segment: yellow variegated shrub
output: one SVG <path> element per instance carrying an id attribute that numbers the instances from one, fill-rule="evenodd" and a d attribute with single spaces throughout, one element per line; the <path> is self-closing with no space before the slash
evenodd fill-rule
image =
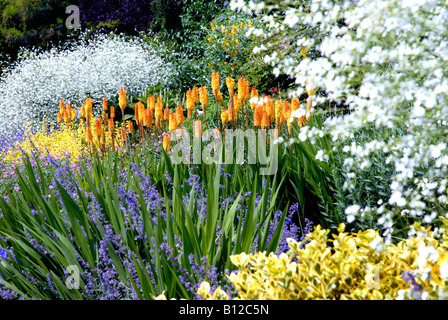
<path id="1" fill-rule="evenodd" d="M 344 231 L 346 226 L 341 224 L 336 235 L 329 239 L 329 230 L 325 230 L 318 226 L 305 238 L 308 242 L 302 249 L 299 242 L 289 239 L 290 251 L 279 256 L 262 252 L 250 255 L 243 253 L 230 257 L 239 270 L 228 277 L 239 293 L 235 299 L 249 300 L 254 299 L 264 300 L 301 299 L 402 299 L 408 298 L 443 299 L 448 291 L 448 254 L 446 242 L 446 227 L 434 232 L 415 223 L 416 236 L 402 241 L 397 244 L 386 245 L 377 231 L 371 229 L 350 234 Z M 198 292 L 206 299 L 231 299 L 219 288 L 211 293 L 208 283 L 203 283 Z M 443 219 L 446 226 L 447 219 Z"/>

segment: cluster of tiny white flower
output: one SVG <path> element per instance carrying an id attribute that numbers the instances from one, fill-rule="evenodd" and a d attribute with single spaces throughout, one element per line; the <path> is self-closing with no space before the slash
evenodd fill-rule
<path id="1" fill-rule="evenodd" d="M 357 170 L 368 168 L 372 154 L 382 152 L 389 154 L 388 162 L 395 165 L 395 173 L 392 179 L 390 199 L 378 206 L 377 211 L 386 227 L 385 235 L 390 236 L 393 228 L 392 217 L 406 209 L 409 215 L 430 222 L 439 214 L 446 214 L 447 197 L 448 155 L 445 141 L 448 132 L 445 120 L 448 114 L 448 30 L 445 25 L 448 18 L 448 1 L 369 0 L 347 1 L 322 0 L 275 2 L 232 0 L 231 7 L 235 10 L 258 13 L 265 16 L 265 34 L 284 38 L 284 43 L 302 45 L 315 52 L 314 56 L 304 56 L 294 52 L 287 56 L 272 54 L 273 47 L 266 44 L 270 53 L 265 59 L 275 66 L 274 73 L 282 71 L 295 79 L 299 89 L 291 93 L 296 96 L 304 92 L 307 80 L 315 85 L 317 89 L 315 101 L 322 106 L 325 102 L 342 103 L 351 111 L 347 115 L 329 117 L 325 123 L 325 131 L 331 134 L 335 143 L 344 143 L 345 138 L 353 137 L 353 133 L 364 128 L 403 128 L 403 135 L 391 134 L 360 145 L 347 146 L 344 151 L 349 153 L 348 180 L 355 179 Z M 425 178 L 425 183 L 415 183 L 417 172 Z M 347 217 L 352 221 L 356 215 L 351 206 Z M 436 215 L 433 208 L 441 208 Z M 350 180 L 345 185 L 350 188 Z"/>
<path id="2" fill-rule="evenodd" d="M 160 58 L 151 45 L 136 38 L 131 38 L 121 35 L 99 35 L 89 40 L 81 40 L 76 43 L 63 48 L 59 47 L 46 51 L 40 52 L 36 50 L 26 51 L 18 61 L 3 72 L 0 82 L 0 134 L 7 135 L 6 125 L 13 125 L 24 126 L 27 121 L 31 126 L 36 120 L 49 119 L 52 123 L 55 119 L 61 99 L 77 108 L 90 96 L 96 103 L 96 113 L 101 106 L 100 102 L 105 97 L 109 99 L 118 95 L 119 88 L 124 87 L 130 93 L 141 93 L 149 87 L 165 82 L 172 72 L 170 65 Z"/>

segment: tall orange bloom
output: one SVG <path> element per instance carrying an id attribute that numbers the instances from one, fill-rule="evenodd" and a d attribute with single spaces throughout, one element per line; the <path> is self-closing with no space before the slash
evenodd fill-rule
<path id="1" fill-rule="evenodd" d="M 115 127 L 115 123 L 113 119 L 109 119 L 108 122 L 108 128 L 110 137 L 113 139 L 114 135 Z"/>
<path id="2" fill-rule="evenodd" d="M 224 109 L 223 111 L 222 109 L 221 116 L 221 120 L 224 126 L 229 120 L 229 111 Z"/>
<path id="3" fill-rule="evenodd" d="M 61 98 L 60 103 L 60 107 L 59 105 L 60 109 L 59 110 L 61 111 L 61 115 L 62 113 L 65 109 L 65 106 L 63 101 Z"/>
<path id="4" fill-rule="evenodd" d="M 240 99 L 238 95 L 234 95 L 233 97 L 234 105 L 234 119 L 236 120 L 238 119 L 238 115 L 242 104 Z"/>
<path id="5" fill-rule="evenodd" d="M 80 115 L 80 117 L 86 118 L 86 112 L 85 105 L 83 104 L 80 109 L 81 110 Z"/>
<path id="6" fill-rule="evenodd" d="M 181 104 L 178 104 L 176 111 L 176 123 L 177 127 L 181 126 L 184 120 L 184 118 L 183 109 Z"/>
<path id="7" fill-rule="evenodd" d="M 145 112 L 147 115 L 147 122 L 149 127 L 152 126 L 153 122 L 153 110 L 151 108 L 147 108 L 145 111 Z"/>
<path id="8" fill-rule="evenodd" d="M 212 73 L 212 85 L 213 95 L 216 96 L 219 90 L 220 84 L 220 77 L 218 72 L 214 71 Z"/>
<path id="9" fill-rule="evenodd" d="M 226 77 L 226 83 L 229 93 L 230 97 L 234 98 L 233 97 L 234 93 L 235 80 L 231 77 L 230 76 Z"/>
<path id="10" fill-rule="evenodd" d="M 155 108 L 155 97 L 153 96 L 148 96 L 147 101 L 147 107 L 153 110 L 154 112 Z"/>
<path id="11" fill-rule="evenodd" d="M 191 91 L 192 91 L 192 97 L 194 101 L 195 105 L 199 100 L 199 91 L 198 87 L 194 86 Z"/>
<path id="12" fill-rule="evenodd" d="M 90 119 L 92 117 L 93 113 L 93 100 L 91 98 L 87 98 L 85 101 L 86 118 Z"/>
<path id="13" fill-rule="evenodd" d="M 135 104 L 134 111 L 134 116 L 137 126 L 140 124 L 139 119 L 139 107 L 136 105 Z"/>
<path id="14" fill-rule="evenodd" d="M 200 121 L 199 119 L 195 121 L 194 128 L 194 135 L 196 138 L 200 138 L 203 134 L 201 119 Z"/>
<path id="15" fill-rule="evenodd" d="M 199 96 L 201 105 L 204 112 L 204 113 L 206 112 L 206 108 L 208 103 L 208 97 L 207 88 L 205 86 L 201 86 L 199 89 Z"/>
<path id="16" fill-rule="evenodd" d="M 189 89 L 186 93 L 186 105 L 188 112 L 188 117 L 191 117 L 192 111 L 194 110 L 195 104 L 195 100 L 193 96 L 193 92 L 190 90 Z"/>
<path id="17" fill-rule="evenodd" d="M 122 126 L 121 129 L 121 133 L 122 141 L 126 143 L 127 139 L 127 136 L 126 131 L 124 126 Z"/>
<path id="18" fill-rule="evenodd" d="M 97 119 L 96 118 L 95 125 L 95 132 L 98 139 L 98 141 L 100 141 L 103 130 L 102 129 L 102 119 L 101 117 Z"/>
<path id="19" fill-rule="evenodd" d="M 270 126 L 270 118 L 267 112 L 265 111 L 267 110 L 262 110 L 262 117 L 260 125 L 261 125 L 261 128 L 265 129 Z"/>
<path id="20" fill-rule="evenodd" d="M 120 88 L 119 91 L 119 106 L 121 109 L 123 115 L 124 115 L 124 111 L 126 107 L 127 101 L 126 92 L 124 88 Z"/>
<path id="21" fill-rule="evenodd" d="M 88 142 L 92 142 L 92 134 L 90 126 L 88 128 L 87 126 L 86 137 L 86 141 Z"/>
<path id="22" fill-rule="evenodd" d="M 166 152 L 170 151 L 170 135 L 168 134 L 164 134 L 163 139 L 163 148 Z"/>
<path id="23" fill-rule="evenodd" d="M 254 127 L 260 127 L 262 123 L 263 114 L 264 110 L 263 106 L 255 106 L 254 111 Z"/>
<path id="24" fill-rule="evenodd" d="M 178 114 L 174 113 L 170 113 L 169 116 L 169 131 L 172 132 L 176 129 L 177 129 L 177 122 L 176 115 Z"/>

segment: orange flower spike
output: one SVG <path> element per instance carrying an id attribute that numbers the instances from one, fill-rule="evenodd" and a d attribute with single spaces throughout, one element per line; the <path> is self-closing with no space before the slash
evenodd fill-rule
<path id="1" fill-rule="evenodd" d="M 239 99 L 239 95 L 235 95 L 233 96 L 234 106 L 234 119 L 236 120 L 238 116 L 239 112 L 241 108 L 242 103 L 240 97 Z"/>
<path id="2" fill-rule="evenodd" d="M 71 104 L 67 104 L 66 106 L 66 110 L 67 110 L 69 115 L 71 116 Z"/>
<path id="3" fill-rule="evenodd" d="M 71 118 L 71 114 L 70 113 L 70 117 L 68 112 L 66 109 L 64 112 L 64 117 L 63 115 L 64 119 L 64 121 L 67 125 L 68 123 Z"/>
<path id="4" fill-rule="evenodd" d="M 127 101 L 126 92 L 124 88 L 120 88 L 119 91 L 119 106 L 121 110 L 123 115 L 124 115 L 124 111 L 126 107 Z"/>
<path id="5" fill-rule="evenodd" d="M 140 125 L 139 118 L 139 107 L 136 105 L 135 104 L 134 111 L 134 118 L 138 127 L 139 123 Z"/>
<path id="6" fill-rule="evenodd" d="M 77 110 L 73 109 L 71 111 L 71 118 L 73 122 L 76 120 L 76 111 Z"/>
<path id="7" fill-rule="evenodd" d="M 198 87 L 194 86 L 196 87 L 193 87 L 191 91 L 192 91 L 192 97 L 194 101 L 195 105 L 199 100 L 199 91 Z"/>
<path id="8" fill-rule="evenodd" d="M 122 141 L 126 143 L 127 139 L 127 135 L 126 132 L 125 127 L 121 127 L 121 133 Z"/>
<path id="9" fill-rule="evenodd" d="M 147 107 L 151 109 L 153 112 L 155 109 L 155 97 L 153 96 L 148 96 L 147 101 Z"/>
<path id="10" fill-rule="evenodd" d="M 245 78 L 244 80 L 244 102 L 247 102 L 249 98 L 249 83 Z"/>
<path id="11" fill-rule="evenodd" d="M 263 111 L 262 109 L 262 115 L 261 124 L 260 124 L 263 129 L 265 129 L 270 126 L 270 118 L 266 111 Z"/>
<path id="12" fill-rule="evenodd" d="M 60 106 L 59 106 L 61 113 L 62 115 L 62 113 L 65 109 L 65 106 L 63 101 L 61 98 L 60 102 Z"/>
<path id="13" fill-rule="evenodd" d="M 258 97 L 259 95 L 258 90 L 254 88 L 252 88 L 251 91 L 250 96 L 251 98 Z"/>
<path id="14" fill-rule="evenodd" d="M 223 110 L 221 113 L 221 120 L 224 126 L 229 120 L 229 117 L 228 110 Z"/>
<path id="15" fill-rule="evenodd" d="M 220 77 L 218 72 L 214 71 L 212 73 L 212 85 L 213 95 L 216 96 L 219 90 L 220 84 Z"/>
<path id="16" fill-rule="evenodd" d="M 92 142 L 92 134 L 90 126 L 88 128 L 87 126 L 86 137 L 86 141 L 88 142 Z"/>
<path id="17" fill-rule="evenodd" d="M 100 141 L 102 133 L 102 118 L 101 117 L 97 119 L 96 118 L 95 127 L 96 135 L 99 141 Z"/>
<path id="18" fill-rule="evenodd" d="M 262 119 L 263 115 L 263 110 L 261 106 L 255 106 L 254 113 L 254 127 L 258 127 L 261 126 Z"/>
<path id="19" fill-rule="evenodd" d="M 108 127 L 109 133 L 111 138 L 113 138 L 114 135 L 115 123 L 113 119 L 109 119 L 108 122 Z"/>
<path id="20" fill-rule="evenodd" d="M 177 129 L 177 113 L 170 113 L 169 116 L 169 131 L 172 132 Z"/>
<path id="21" fill-rule="evenodd" d="M 163 117 L 164 120 L 168 122 L 169 121 L 170 121 L 169 113 L 170 115 L 169 109 L 167 106 L 164 110 Z"/>
<path id="22" fill-rule="evenodd" d="M 205 86 L 201 86 L 199 90 L 199 96 L 201 105 L 204 112 L 206 111 L 206 109 L 208 102 L 208 97 L 207 88 Z"/>
<path id="23" fill-rule="evenodd" d="M 148 126 L 152 126 L 153 122 L 153 110 L 151 108 L 147 108 L 146 111 L 148 115 Z"/>
<path id="24" fill-rule="evenodd" d="M 109 114 L 110 119 L 114 119 L 115 117 L 115 110 L 114 106 L 110 106 L 110 116 Z"/>
<path id="25" fill-rule="evenodd" d="M 143 115 L 143 119 L 142 119 L 143 121 L 142 122 L 144 127 L 147 127 L 148 125 L 148 115 L 147 110 L 149 109 L 147 109 L 142 113 Z"/>
<path id="26" fill-rule="evenodd" d="M 107 99 L 105 96 L 103 99 L 103 110 L 106 111 L 107 111 L 108 107 L 108 104 Z"/>
<path id="27" fill-rule="evenodd" d="M 86 118 L 86 112 L 85 105 L 83 104 L 80 109 L 81 111 L 80 116 L 83 116 L 81 117 Z"/>
<path id="28" fill-rule="evenodd" d="M 168 134 L 164 134 L 163 139 L 163 149 L 167 152 L 171 151 L 170 150 L 170 135 Z"/>
<path id="29" fill-rule="evenodd" d="M 291 116 L 291 107 L 290 103 L 286 100 L 283 101 L 282 112 L 284 120 L 289 120 L 289 119 Z"/>
<path id="30" fill-rule="evenodd" d="M 230 97 L 234 98 L 233 97 L 234 93 L 235 80 L 229 76 L 227 77 L 226 78 L 226 85 L 228 89 Z"/>
<path id="31" fill-rule="evenodd" d="M 194 110 L 195 102 L 193 95 L 193 92 L 190 90 L 189 89 L 186 93 L 186 104 L 187 110 L 192 111 Z"/>
<path id="32" fill-rule="evenodd" d="M 155 106 L 155 117 L 159 123 L 163 118 L 164 114 L 163 113 L 163 109 L 162 107 L 158 102 Z"/>
<path id="33" fill-rule="evenodd" d="M 245 91 L 244 88 L 245 83 L 244 82 L 244 77 L 243 79 L 242 77 L 238 79 L 237 88 L 238 92 L 238 96 L 241 102 L 244 102 L 244 95 Z"/>
<path id="34" fill-rule="evenodd" d="M 219 90 L 217 93 L 217 99 L 224 108 L 224 102 L 222 94 Z"/>
<path id="35" fill-rule="evenodd" d="M 269 119 L 270 123 L 274 122 L 275 118 L 275 109 L 274 102 L 273 100 L 269 98 L 266 103 L 266 111 L 269 117 Z"/>
<path id="36" fill-rule="evenodd" d="M 128 130 L 129 134 L 133 134 L 134 133 L 134 129 L 133 122 L 130 120 L 128 120 Z"/>
<path id="37" fill-rule="evenodd" d="M 63 117 L 61 111 L 58 111 L 57 116 L 58 114 L 58 123 L 61 124 L 63 120 Z"/>
<path id="38" fill-rule="evenodd" d="M 196 120 L 194 126 L 194 135 L 196 138 L 200 138 L 203 134 L 203 132 L 201 120 Z"/>
<path id="39" fill-rule="evenodd" d="M 135 109 L 134 111 L 135 115 L 135 119 L 136 119 L 138 125 L 144 125 L 144 110 L 145 110 L 144 106 L 142 102 L 138 101 L 135 105 Z"/>
<path id="40" fill-rule="evenodd" d="M 157 102 L 160 106 L 163 110 L 163 101 L 161 96 L 158 96 Z"/>
<path id="41" fill-rule="evenodd" d="M 85 107 L 86 113 L 87 115 L 85 116 L 89 117 L 92 117 L 93 113 L 93 100 L 90 98 L 89 98 L 85 100 Z"/>
<path id="42" fill-rule="evenodd" d="M 176 123 L 178 127 L 181 126 L 184 120 L 184 116 L 183 109 L 181 104 L 178 104 L 176 111 Z"/>
<path id="43" fill-rule="evenodd" d="M 292 112 L 293 111 L 298 110 L 300 107 L 300 103 L 299 99 L 292 98 L 291 101 Z"/>

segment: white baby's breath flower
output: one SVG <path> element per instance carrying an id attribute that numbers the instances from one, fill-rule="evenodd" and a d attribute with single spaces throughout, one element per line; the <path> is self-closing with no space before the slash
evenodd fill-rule
<path id="1" fill-rule="evenodd" d="M 59 103 L 61 99 L 66 103 L 71 103 L 73 108 L 78 109 L 88 97 L 94 99 L 94 114 L 101 112 L 101 102 L 104 97 L 109 99 L 118 95 L 119 88 L 124 86 L 129 94 L 140 94 L 150 86 L 164 84 L 173 72 L 172 67 L 159 56 L 155 48 L 142 40 L 134 39 L 119 35 L 112 36 L 100 35 L 88 40 L 82 40 L 67 47 L 57 47 L 47 51 L 28 51 L 1 76 L 0 83 L 0 133 L 5 134 L 4 129 L 6 123 L 21 126 L 27 121 L 31 124 L 35 122 L 39 123 L 45 117 L 50 122 L 57 122 L 56 114 L 59 109 Z M 11 108 L 12 101 L 15 107 Z"/>

